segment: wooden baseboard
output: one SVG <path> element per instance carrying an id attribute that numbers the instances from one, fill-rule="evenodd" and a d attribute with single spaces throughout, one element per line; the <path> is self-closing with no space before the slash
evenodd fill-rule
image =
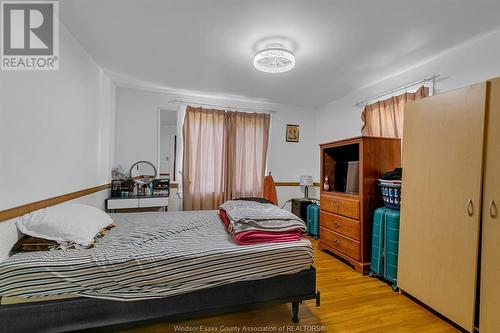
<path id="1" fill-rule="evenodd" d="M 14 218 L 34 211 L 40 209 L 55 205 L 64 202 L 98 192 L 111 188 L 111 183 L 84 189 L 79 191 L 73 192 L 58 196 L 34 202 L 4 210 L 0 212 L 0 222 Z"/>

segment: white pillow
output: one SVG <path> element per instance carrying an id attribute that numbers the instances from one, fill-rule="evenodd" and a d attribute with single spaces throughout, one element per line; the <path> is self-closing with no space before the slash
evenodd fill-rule
<path id="1" fill-rule="evenodd" d="M 65 203 L 32 212 L 21 217 L 16 222 L 17 228 L 21 233 L 35 237 L 61 242 L 72 242 L 84 246 L 88 246 L 92 244 L 97 233 L 103 228 L 113 223 L 111 217 L 103 211 L 91 206 L 81 204 Z"/>

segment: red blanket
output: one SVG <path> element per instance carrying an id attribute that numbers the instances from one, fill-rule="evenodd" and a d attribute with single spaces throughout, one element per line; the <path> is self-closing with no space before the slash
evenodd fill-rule
<path id="1" fill-rule="evenodd" d="M 248 245 L 262 243 L 288 242 L 295 241 L 299 241 L 301 238 L 301 231 L 298 229 L 289 231 L 281 232 L 276 232 L 258 231 L 254 230 L 246 231 L 241 232 L 235 235 L 233 233 L 232 235 L 235 241 L 239 245 Z"/>
<path id="2" fill-rule="evenodd" d="M 285 231 L 266 231 L 254 230 L 244 231 L 236 234 L 229 228 L 230 220 L 227 215 L 225 211 L 221 209 L 219 213 L 221 219 L 227 230 L 233 238 L 238 245 L 247 245 L 263 243 L 286 242 L 297 241 L 301 239 L 301 230 L 297 229 Z"/>
<path id="3" fill-rule="evenodd" d="M 224 210 L 220 209 L 219 214 L 222 221 L 225 226 L 225 227 L 227 231 L 230 223 L 230 222 L 229 218 Z"/>

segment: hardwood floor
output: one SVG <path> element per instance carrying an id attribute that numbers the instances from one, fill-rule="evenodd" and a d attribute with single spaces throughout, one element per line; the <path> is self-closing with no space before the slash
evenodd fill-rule
<path id="1" fill-rule="evenodd" d="M 313 241 L 315 249 L 315 266 L 317 270 L 317 287 L 321 294 L 321 306 L 316 308 L 314 300 L 306 301 L 301 304 L 299 314 L 300 322 L 298 326 L 291 323 L 291 313 L 290 304 L 264 306 L 260 308 L 231 314 L 200 318 L 179 322 L 158 324 L 122 331 L 122 333 L 152 332 L 181 332 L 180 328 L 189 328 L 191 332 L 201 332 L 211 330 L 211 332 L 239 332 L 235 330 L 231 331 L 231 327 L 239 327 L 241 333 L 245 325 L 248 332 L 276 331 L 289 332 L 411 332 L 458 332 L 458 330 L 429 311 L 408 298 L 392 291 L 390 286 L 375 278 L 360 275 L 348 266 L 329 254 L 317 250 L 317 242 Z"/>

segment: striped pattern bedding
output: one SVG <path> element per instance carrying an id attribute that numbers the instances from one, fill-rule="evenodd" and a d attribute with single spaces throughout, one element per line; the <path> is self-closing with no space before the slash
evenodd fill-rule
<path id="1" fill-rule="evenodd" d="M 310 267 L 314 261 L 311 244 L 306 238 L 295 242 L 238 246 L 231 239 L 220 220 L 217 211 L 195 211 L 187 212 L 111 214 L 116 226 L 91 249 L 53 251 L 15 254 L 0 263 L 0 296 L 36 297 L 69 294 L 104 299 L 126 301 L 165 297 L 240 281 L 262 279 L 284 274 L 296 273 Z"/>

